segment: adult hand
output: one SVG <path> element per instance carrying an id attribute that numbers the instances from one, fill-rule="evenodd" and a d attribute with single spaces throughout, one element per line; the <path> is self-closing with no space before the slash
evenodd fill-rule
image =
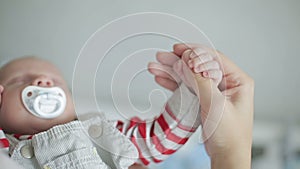
<path id="1" fill-rule="evenodd" d="M 223 54 L 212 49 L 196 44 L 178 44 L 174 46 L 174 54 L 182 57 L 182 60 L 177 60 L 174 64 L 174 69 L 191 82 L 194 81 L 195 89 L 200 101 L 203 135 L 205 146 L 208 154 L 211 158 L 212 166 L 213 169 L 227 168 L 234 169 L 250 169 L 251 163 L 252 126 L 253 124 L 253 112 L 254 105 L 253 101 L 254 95 L 254 83 L 253 79 L 240 69 Z M 198 48 L 206 49 L 211 56 L 217 58 L 223 69 L 223 78 L 219 86 L 214 85 L 212 79 L 202 77 L 201 74 L 194 74 L 187 65 L 189 55 L 194 51 L 186 52 L 189 48 L 194 50 Z"/>
<path id="2" fill-rule="evenodd" d="M 178 76 L 174 71 L 173 69 L 173 65 L 181 58 L 172 52 L 157 52 L 156 57 L 156 58 L 159 63 L 155 62 L 151 62 L 148 64 L 148 68 L 149 72 L 153 74 L 155 76 L 155 80 L 158 84 L 167 89 L 171 91 L 175 91 L 178 87 L 178 86 L 181 82 L 181 80 Z"/>
<path id="3" fill-rule="evenodd" d="M 158 84 L 172 91 L 176 90 L 180 81 L 171 67 L 175 66 L 176 72 L 181 69 L 184 74 L 186 79 L 195 79 L 200 101 L 203 132 L 203 135 L 206 149 L 212 161 L 212 168 L 250 168 L 251 158 L 252 131 L 253 117 L 254 80 L 250 77 L 233 63 L 226 56 L 221 53 L 198 44 L 178 44 L 173 46 L 174 52 L 162 52 L 157 54 L 157 60 L 161 63 L 149 63 L 149 71 L 156 76 L 155 77 Z M 182 56 L 184 52 L 189 49 L 195 49 L 198 48 L 203 48 L 208 51 L 211 55 L 217 59 L 222 66 L 223 70 L 223 78 L 219 86 L 213 85 L 211 80 L 203 77 L 199 74 L 193 74 L 186 64 L 187 64 L 188 53 Z M 181 56 L 184 60 L 180 60 Z"/>

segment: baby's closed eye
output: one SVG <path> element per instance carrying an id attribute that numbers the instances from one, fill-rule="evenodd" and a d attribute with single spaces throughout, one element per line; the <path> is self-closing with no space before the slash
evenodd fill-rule
<path id="1" fill-rule="evenodd" d="M 24 76 L 19 76 L 15 77 L 10 80 L 9 81 L 7 84 L 10 85 L 23 83 L 27 81 L 29 81 L 27 80 L 29 79 Z"/>

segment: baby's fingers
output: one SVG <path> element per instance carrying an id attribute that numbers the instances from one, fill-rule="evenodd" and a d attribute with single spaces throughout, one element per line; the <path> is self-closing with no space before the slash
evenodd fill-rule
<path id="1" fill-rule="evenodd" d="M 220 69 L 219 63 L 218 62 L 213 60 L 214 61 L 210 61 L 202 64 L 196 63 L 194 64 L 193 69 L 195 73 L 198 73 L 210 70 L 216 70 Z"/>
<path id="2" fill-rule="evenodd" d="M 221 82 L 223 75 L 222 71 L 220 70 L 208 70 L 203 72 L 202 71 L 202 75 L 203 77 L 212 79 L 216 84 L 219 84 Z"/>
<path id="3" fill-rule="evenodd" d="M 191 68 L 196 67 L 201 64 L 203 64 L 207 62 L 213 61 L 213 57 L 211 55 L 205 54 L 201 54 L 203 55 L 199 55 L 196 57 L 190 57 L 190 60 L 188 62 L 189 67 Z"/>

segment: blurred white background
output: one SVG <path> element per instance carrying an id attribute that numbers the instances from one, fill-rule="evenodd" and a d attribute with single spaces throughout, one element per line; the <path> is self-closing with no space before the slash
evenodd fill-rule
<path id="1" fill-rule="evenodd" d="M 258 0 L 248 1 L 238 0 L 220 1 L 196 0 L 186 1 L 156 0 L 146 1 L 136 0 L 126 1 L 114 0 L 110 1 L 88 0 L 84 1 L 76 0 L 25 0 L 0 0 L 0 62 L 25 55 L 36 55 L 53 61 L 62 71 L 71 87 L 73 70 L 78 55 L 85 42 L 97 29 L 113 20 L 126 15 L 139 12 L 164 12 L 182 17 L 193 23 L 208 36 L 216 48 L 224 53 L 254 78 L 256 83 L 253 161 L 253 169 L 292 169 L 300 167 L 300 91 L 298 87 L 300 83 L 300 72 L 299 68 L 300 58 L 298 53 L 300 41 L 300 0 L 268 0 L 262 1 Z M 157 166 L 151 166 L 155 168 L 176 168 L 189 168 L 209 168 L 208 159 L 203 152 L 203 146 L 197 144 L 197 135 L 185 147 L 164 163 Z M 143 87 L 138 88 L 138 93 L 132 97 L 136 107 L 148 107 L 148 94 L 142 94 L 159 87 L 152 80 L 152 76 L 148 74 L 144 77 L 152 81 L 145 81 Z M 96 93 L 100 108 L 107 113 L 112 116 L 115 111 L 110 93 L 97 88 Z M 87 96 L 82 91 L 82 110 L 93 110 L 86 100 Z M 171 51 L 173 41 L 165 41 L 160 48 Z M 97 84 L 112 77 L 103 75 L 97 75 Z M 151 46 L 149 39 L 140 39 L 140 43 Z M 113 56 L 110 64 L 114 64 Z M 154 61 L 154 56 L 150 56 Z"/>

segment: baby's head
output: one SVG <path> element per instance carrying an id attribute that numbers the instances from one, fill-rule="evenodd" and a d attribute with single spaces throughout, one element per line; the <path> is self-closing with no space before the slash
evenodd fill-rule
<path id="1" fill-rule="evenodd" d="M 0 126 L 6 133 L 23 134 L 35 134 L 39 132 L 44 131 L 56 125 L 69 122 L 75 119 L 76 117 L 71 95 L 66 82 L 63 78 L 60 72 L 54 65 L 47 61 L 34 57 L 24 57 L 12 61 L 0 68 Z M 46 88 L 57 87 L 61 88 L 64 92 L 66 96 L 66 106 L 62 114 L 57 117 L 48 119 L 38 117 L 28 111 L 22 101 L 22 91 L 29 86 L 34 86 Z"/>

